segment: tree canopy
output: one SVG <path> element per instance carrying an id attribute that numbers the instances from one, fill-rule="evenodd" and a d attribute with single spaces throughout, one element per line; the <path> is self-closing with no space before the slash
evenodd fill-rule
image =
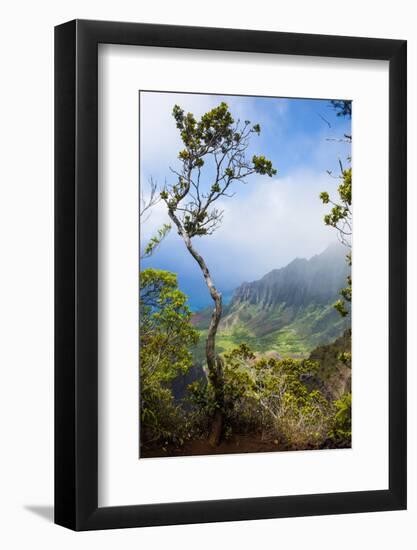
<path id="1" fill-rule="evenodd" d="M 141 427 L 148 432 L 148 440 L 164 437 L 177 430 L 176 426 L 167 425 L 168 419 L 174 422 L 175 416 L 175 407 L 172 401 L 172 393 L 168 384 L 181 373 L 185 373 L 192 366 L 192 357 L 190 349 L 198 340 L 198 334 L 191 324 L 191 313 L 186 303 L 188 297 L 178 289 L 176 274 L 156 269 L 146 269 L 140 273 L 140 373 L 141 395 Z M 172 412 L 171 416 L 167 414 L 169 408 Z"/>
<path id="2" fill-rule="evenodd" d="M 223 213 L 215 207 L 215 203 L 221 197 L 229 197 L 232 184 L 243 181 L 249 176 L 256 173 L 271 176 L 277 173 L 270 160 L 261 155 L 255 155 L 249 160 L 246 156 L 251 134 L 259 135 L 261 131 L 259 124 L 252 125 L 248 119 L 242 123 L 234 120 L 226 103 L 222 102 L 219 106 L 205 113 L 198 122 L 192 113 L 187 113 L 178 105 L 174 106 L 173 113 L 184 147 L 178 154 L 181 166 L 179 170 L 171 169 L 176 179 L 175 183 L 166 187 L 161 194 L 167 205 L 169 212 L 176 214 L 176 224 L 189 238 L 211 234 L 221 222 Z M 212 183 L 208 190 L 203 191 L 202 178 L 202 168 L 210 159 L 214 161 Z"/>

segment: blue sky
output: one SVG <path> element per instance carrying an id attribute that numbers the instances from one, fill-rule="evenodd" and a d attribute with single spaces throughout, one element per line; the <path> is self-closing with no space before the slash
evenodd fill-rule
<path id="1" fill-rule="evenodd" d="M 339 174 L 339 158 L 344 164 L 351 153 L 349 144 L 337 141 L 345 133 L 351 134 L 351 120 L 337 116 L 328 99 L 318 100 L 283 98 L 258 98 L 242 96 L 140 92 L 140 177 L 142 192 L 147 195 L 151 176 L 160 186 L 173 180 L 170 168 L 179 168 L 178 153 L 183 147 L 171 112 L 175 103 L 199 117 L 222 101 L 227 103 L 234 119 L 247 120 L 261 125 L 261 135 L 252 137 L 248 156 L 263 154 L 272 161 L 278 172 L 273 178 L 257 175 L 249 177 L 246 184 L 236 183 L 234 198 L 223 198 L 220 205 L 224 212 L 222 225 L 212 236 L 194 237 L 194 245 L 205 258 L 217 287 L 227 295 L 242 282 L 256 280 L 271 270 L 286 265 L 296 257 L 308 258 L 322 251 L 337 238 L 334 231 L 323 224 L 323 216 L 329 209 L 320 203 L 319 194 L 324 189 L 335 196 L 338 181 L 327 174 L 327 169 Z M 172 231 L 151 258 L 143 261 L 140 268 L 152 267 L 177 272 L 180 288 L 189 296 L 192 308 L 197 309 L 211 302 L 198 267 L 176 232 Z M 161 224 L 169 222 L 165 205 L 162 201 L 153 208 L 151 215 L 141 226 L 141 246 L 143 247 Z"/>

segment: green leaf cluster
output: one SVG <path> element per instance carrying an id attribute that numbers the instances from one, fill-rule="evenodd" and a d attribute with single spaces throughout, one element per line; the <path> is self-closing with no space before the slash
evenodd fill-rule
<path id="1" fill-rule="evenodd" d="M 245 178 L 256 173 L 271 176 L 277 173 L 271 161 L 262 156 L 253 156 L 252 163 L 246 156 L 252 134 L 260 134 L 261 129 L 259 124 L 251 125 L 250 121 L 246 121 L 242 124 L 239 120 L 235 121 L 226 102 L 222 102 L 217 106 L 203 114 L 199 120 L 190 112 L 186 113 L 179 105 L 174 105 L 172 113 L 184 147 L 179 153 L 180 166 L 178 170 L 171 169 L 178 179 L 166 188 L 161 195 L 168 208 L 168 213 L 179 229 L 179 233 L 188 237 L 211 235 L 221 222 L 223 212 L 213 205 L 221 197 L 231 197 L 230 186 L 239 181 L 245 181 Z M 201 172 L 206 162 L 214 168 L 214 181 L 208 191 L 203 188 L 204 177 Z"/>
<path id="2" fill-rule="evenodd" d="M 171 229 L 171 224 L 163 224 L 157 231 L 156 235 L 153 236 L 147 244 L 142 255 L 142 259 L 150 257 L 155 251 L 167 235 Z"/>
<path id="3" fill-rule="evenodd" d="M 330 226 L 336 229 L 339 235 L 339 240 L 344 244 L 350 246 L 349 238 L 351 234 L 351 228 L 352 224 L 351 220 L 352 216 L 351 208 L 352 202 L 352 169 L 350 167 L 346 169 L 342 169 L 341 182 L 338 187 L 338 202 L 332 201 L 328 192 L 324 191 L 320 193 L 320 198 L 324 205 L 331 203 L 332 207 L 329 213 L 325 214 L 324 219 L 325 225 Z M 349 313 L 348 305 L 351 303 L 352 295 L 352 279 L 350 274 L 347 278 L 347 285 L 340 290 L 341 298 L 334 305 L 334 307 L 342 317 L 347 317 Z M 350 252 L 345 258 L 350 267 L 352 263 L 352 256 Z"/>
<path id="4" fill-rule="evenodd" d="M 324 220 L 325 224 L 333 227 L 339 229 L 340 222 L 344 221 L 350 217 L 350 209 L 352 198 L 352 171 L 350 167 L 349 169 L 343 170 L 342 177 L 342 182 L 338 187 L 338 191 L 340 203 L 334 203 L 330 213 L 324 216 Z M 331 202 L 328 192 L 321 192 L 320 197 L 324 205 Z"/>
<path id="5" fill-rule="evenodd" d="M 340 446 L 346 446 L 351 444 L 352 427 L 351 424 L 351 412 L 352 396 L 350 392 L 343 395 L 340 399 L 334 402 L 335 411 L 332 428 L 329 433 L 331 439 Z"/>
<path id="6" fill-rule="evenodd" d="M 187 305 L 187 296 L 178 289 L 176 274 L 167 271 L 155 269 L 146 269 L 140 273 L 140 333 L 139 337 L 140 347 L 139 369 L 140 373 L 140 405 L 142 442 L 178 439 L 182 431 L 177 429 L 181 424 L 182 410 L 174 404 L 170 383 L 178 374 L 187 372 L 192 364 L 190 348 L 198 342 L 198 334 L 191 323 L 191 313 Z"/>
<path id="7" fill-rule="evenodd" d="M 343 116 L 347 116 L 350 118 L 352 114 L 352 101 L 350 100 L 331 100 L 330 102 L 332 106 L 335 110 L 338 117 Z"/>
<path id="8" fill-rule="evenodd" d="M 181 138 L 186 148 L 178 154 L 180 159 L 190 161 L 190 167 L 201 167 L 203 164 L 202 156 L 207 152 L 207 149 L 214 149 L 222 145 L 225 147 L 230 145 L 233 141 L 239 141 L 240 135 L 234 132 L 232 127 L 234 120 L 225 102 L 221 102 L 218 106 L 204 114 L 198 122 L 192 113 L 187 113 L 178 105 L 174 105 L 172 113 L 177 127 L 180 131 Z"/>
<path id="9" fill-rule="evenodd" d="M 277 174 L 277 169 L 273 168 L 272 161 L 268 160 L 263 155 L 257 156 L 255 154 L 252 158 L 252 162 L 256 173 L 263 175 L 267 175 L 270 177 Z"/>

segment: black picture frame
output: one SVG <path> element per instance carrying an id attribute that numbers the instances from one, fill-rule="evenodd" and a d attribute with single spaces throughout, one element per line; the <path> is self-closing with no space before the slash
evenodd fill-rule
<path id="1" fill-rule="evenodd" d="M 55 27 L 55 523 L 76 530 L 86 530 L 272 518 L 406 509 L 406 40 L 394 40 L 241 30 L 79 20 L 74 20 Z M 98 507 L 98 313 L 98 45 L 102 43 L 329 57 L 381 60 L 389 61 L 389 476 L 389 489 L 328 494 L 315 494 L 109 507 Z"/>

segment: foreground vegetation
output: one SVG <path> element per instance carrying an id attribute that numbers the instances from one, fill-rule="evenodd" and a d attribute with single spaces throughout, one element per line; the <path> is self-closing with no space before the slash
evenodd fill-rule
<path id="1" fill-rule="evenodd" d="M 254 352 L 245 342 L 223 353 L 223 421 L 221 439 L 226 443 L 225 452 L 237 452 L 253 451 L 253 441 L 260 442 L 259 450 L 294 450 L 350 447 L 351 423 L 350 364 L 349 360 L 350 336 L 348 332 L 331 345 L 318 347 L 308 358 L 301 359 L 268 357 Z M 175 274 L 149 268 L 141 273 L 141 440 L 141 456 L 194 454 L 194 449 L 209 438 L 211 423 L 217 404 L 213 388 L 204 375 L 187 386 L 182 399 L 175 399 L 173 388 L 175 380 L 186 377 L 194 362 L 190 349 L 198 342 L 199 334 L 191 323 L 191 313 L 186 305 L 186 296 L 178 289 Z M 239 447 L 231 445 L 227 451 L 227 442 L 237 441 L 241 441 Z M 205 452 L 211 452 L 208 445 Z"/>

